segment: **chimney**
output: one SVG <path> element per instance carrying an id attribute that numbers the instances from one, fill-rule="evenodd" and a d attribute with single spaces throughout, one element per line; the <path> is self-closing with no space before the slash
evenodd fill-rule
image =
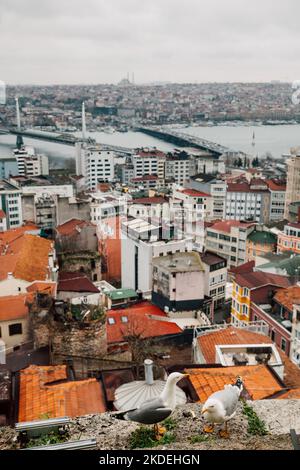
<path id="1" fill-rule="evenodd" d="M 145 376 L 145 380 L 147 385 L 151 385 L 154 383 L 153 372 L 153 361 L 150 359 L 145 359 L 144 364 Z"/>

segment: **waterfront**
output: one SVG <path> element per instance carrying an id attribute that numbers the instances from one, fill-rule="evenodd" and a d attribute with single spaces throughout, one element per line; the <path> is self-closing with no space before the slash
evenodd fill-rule
<path id="1" fill-rule="evenodd" d="M 253 153 L 260 156 L 269 152 L 275 158 L 279 158 L 284 154 L 288 154 L 291 147 L 300 146 L 300 125 L 260 125 L 242 125 L 236 126 L 224 125 L 220 126 L 200 127 L 194 127 L 180 128 L 179 131 L 204 138 L 228 147 L 235 150 L 240 150 L 249 153 Z M 125 133 L 117 132 L 112 133 L 100 132 L 87 132 L 91 137 L 102 143 L 119 145 L 130 148 L 135 148 L 143 146 L 156 147 L 164 151 L 171 151 L 174 147 L 173 145 L 137 132 L 130 131 Z M 25 138 L 25 144 L 34 146 L 38 152 L 44 153 L 53 159 L 74 158 L 74 148 L 70 146 Z M 15 145 L 15 136 L 9 135 L 0 135 L 0 156 L 9 156 Z M 255 147 L 252 146 L 253 132 L 255 135 Z"/>

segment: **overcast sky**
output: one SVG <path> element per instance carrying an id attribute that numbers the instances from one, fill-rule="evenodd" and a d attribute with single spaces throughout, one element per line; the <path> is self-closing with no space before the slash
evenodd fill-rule
<path id="1" fill-rule="evenodd" d="M 226 81 L 239 81 L 300 80 L 300 0 L 0 0 L 0 79 L 8 83 L 33 83 L 40 84 L 63 83 L 116 83 L 134 70 L 136 83 L 158 81 L 187 82 Z"/>

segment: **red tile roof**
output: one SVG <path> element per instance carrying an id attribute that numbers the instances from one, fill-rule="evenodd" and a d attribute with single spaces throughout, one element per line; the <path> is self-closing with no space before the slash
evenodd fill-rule
<path id="1" fill-rule="evenodd" d="M 180 190 L 180 192 L 186 195 L 193 197 L 211 197 L 211 195 L 206 193 L 202 192 L 192 189 L 182 189 L 184 190 Z"/>
<path id="2" fill-rule="evenodd" d="M 141 335 L 142 338 L 149 338 L 177 334 L 182 332 L 181 328 L 174 322 L 161 320 L 154 317 L 158 316 L 167 319 L 167 315 L 157 307 L 148 302 L 143 302 L 126 309 L 113 310 L 107 311 L 107 339 L 108 343 L 115 343 L 126 342 L 126 337 L 132 335 Z M 113 318 L 116 324 L 109 324 L 108 319 Z M 127 317 L 128 321 L 127 323 L 123 323 L 121 317 Z"/>
<path id="3" fill-rule="evenodd" d="M 198 338 L 198 344 L 201 350 L 207 364 L 214 364 L 216 357 L 216 345 L 252 344 L 266 344 L 273 343 L 269 337 L 262 334 L 251 332 L 247 330 L 231 326 L 229 327 L 212 332 L 201 335 Z"/>
<path id="4" fill-rule="evenodd" d="M 186 369 L 185 372 L 189 374 L 189 379 L 193 386 L 199 398 L 199 402 L 204 403 L 212 393 L 223 389 L 225 385 L 235 383 L 237 376 L 241 376 L 243 380 L 245 389 L 253 400 L 261 400 L 281 391 L 283 387 L 266 365 L 255 365 L 253 366 L 221 367 L 219 368 L 208 368 Z"/>
<path id="5" fill-rule="evenodd" d="M 4 219 L 5 217 L 6 219 L 6 215 L 5 213 L 1 208 L 0 210 L 0 220 Z"/>
<path id="6" fill-rule="evenodd" d="M 148 181 L 157 180 L 158 178 L 158 176 L 156 175 L 143 175 L 145 176 L 134 178 L 130 181 L 137 182 Z"/>
<path id="7" fill-rule="evenodd" d="M 253 222 L 245 222 L 234 220 L 226 220 L 228 221 L 223 221 L 217 222 L 210 226 L 210 229 L 222 232 L 230 233 L 231 232 L 231 228 L 235 227 L 244 228 L 248 228 L 256 224 Z"/>
<path id="8" fill-rule="evenodd" d="M 67 416 L 73 417 L 96 413 L 101 413 L 106 411 L 105 402 L 102 389 L 99 383 L 96 379 L 90 379 L 78 381 L 66 381 L 67 377 L 66 365 L 50 366 L 39 366 L 31 365 L 20 372 L 19 414 L 19 422 L 51 418 L 55 418 Z M 65 382 L 55 383 L 59 381 Z"/>
<path id="9" fill-rule="evenodd" d="M 86 226 L 90 226 L 94 224 L 91 223 L 83 220 L 75 219 L 70 219 L 70 220 L 58 226 L 57 227 L 56 229 L 60 236 L 68 236 L 73 235 L 73 234 L 78 232 L 78 229 Z"/>
<path id="10" fill-rule="evenodd" d="M 253 289 L 267 285 L 272 285 L 280 287 L 286 288 L 292 285 L 293 281 L 288 278 L 289 277 L 278 275 L 272 274 L 264 272 L 250 272 L 242 274 L 236 274 L 235 281 L 239 286 L 248 288 Z"/>
<path id="11" fill-rule="evenodd" d="M 291 286 L 286 289 L 282 289 L 276 293 L 275 297 L 274 295 L 274 300 L 281 304 L 283 306 L 291 312 L 293 311 L 293 305 L 295 304 L 300 305 L 300 287 L 298 286 Z"/>
<path id="12" fill-rule="evenodd" d="M 20 319 L 28 317 L 29 312 L 28 307 L 26 304 L 26 294 L 22 294 L 15 296 L 0 296 L 0 321 L 7 321 Z"/>
<path id="13" fill-rule="evenodd" d="M 84 292 L 93 293 L 98 293 L 100 292 L 94 284 L 88 279 L 84 273 L 78 272 L 60 272 L 59 275 L 59 280 L 57 288 L 58 292 L 62 291 L 69 292 L 76 292 L 80 293 Z"/>
<path id="14" fill-rule="evenodd" d="M 269 179 L 271 180 L 266 180 L 266 184 L 267 183 L 270 190 L 273 191 L 280 191 L 285 192 L 286 190 L 286 183 L 283 182 L 279 180 L 273 180 Z"/>
<path id="15" fill-rule="evenodd" d="M 250 261 L 248 262 L 243 264 L 237 267 L 230 267 L 228 271 L 229 273 L 234 274 L 242 274 L 246 273 L 253 272 L 253 268 L 255 267 L 255 261 Z"/>
<path id="16" fill-rule="evenodd" d="M 20 235 L 4 245 L 3 243 L 0 258 L 0 280 L 3 280 L 7 278 L 8 273 L 12 273 L 15 278 L 25 280 L 30 282 L 37 280 L 46 280 L 49 274 L 49 256 L 53 249 L 53 243 L 50 241 L 38 236 L 25 233 Z"/>
<path id="17" fill-rule="evenodd" d="M 153 150 L 149 150 L 149 151 L 144 150 L 140 150 L 136 153 L 141 157 L 154 157 L 158 156 L 163 157 L 165 156 L 165 153 L 159 150 L 155 150 L 157 149 Z"/>

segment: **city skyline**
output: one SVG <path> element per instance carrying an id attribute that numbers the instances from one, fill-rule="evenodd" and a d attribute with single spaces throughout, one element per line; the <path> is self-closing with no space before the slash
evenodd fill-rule
<path id="1" fill-rule="evenodd" d="M 262 4 L 255 1 L 249 4 L 244 1 L 230 0 L 221 4 L 215 0 L 198 2 L 194 0 L 183 3 L 176 0 L 153 1 L 148 3 L 131 0 L 110 2 L 87 0 L 84 5 L 76 1 L 71 3 L 64 1 L 46 1 L 42 3 L 32 0 L 22 3 L 16 0 L 2 0 L 0 17 L 1 25 L 1 43 L 5 45 L 0 51 L 1 79 L 8 84 L 81 84 L 116 83 L 134 72 L 136 84 L 159 82 L 195 83 L 216 82 L 265 82 L 276 80 L 290 82 L 299 79 L 299 69 L 296 59 L 299 55 L 300 35 L 297 22 L 300 6 L 296 0 L 284 2 L 267 0 Z"/>

